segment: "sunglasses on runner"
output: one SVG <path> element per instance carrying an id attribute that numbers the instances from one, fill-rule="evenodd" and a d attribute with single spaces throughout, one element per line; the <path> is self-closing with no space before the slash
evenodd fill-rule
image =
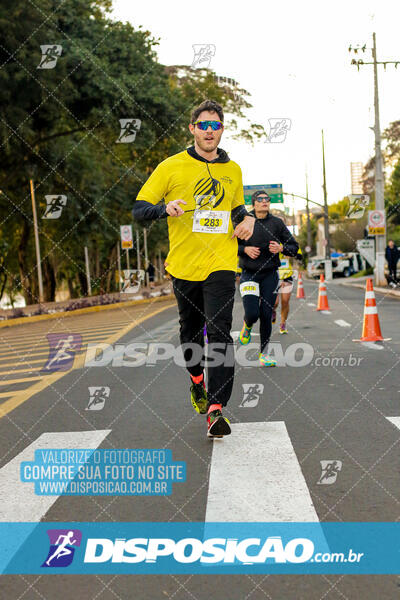
<path id="1" fill-rule="evenodd" d="M 206 120 L 204 121 L 197 121 L 193 124 L 196 126 L 197 125 L 200 130 L 205 131 L 207 130 L 210 125 L 212 129 L 211 130 L 216 131 L 222 128 L 224 124 L 220 121 L 212 121 Z"/>
<path id="2" fill-rule="evenodd" d="M 270 198 L 268 197 L 258 197 L 254 200 L 257 202 L 264 202 L 262 201 L 270 202 Z"/>

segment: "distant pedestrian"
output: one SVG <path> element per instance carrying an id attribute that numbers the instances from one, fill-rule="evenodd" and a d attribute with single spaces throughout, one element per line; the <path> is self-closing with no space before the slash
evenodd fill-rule
<path id="1" fill-rule="evenodd" d="M 152 288 L 154 287 L 155 269 L 152 263 L 149 263 L 147 270 L 147 272 L 149 279 L 150 287 Z"/>
<path id="2" fill-rule="evenodd" d="M 393 287 L 398 284 L 397 273 L 397 264 L 400 257 L 400 252 L 398 248 L 394 243 L 394 241 L 390 239 L 388 242 L 388 246 L 386 247 L 385 256 L 388 263 L 389 274 L 387 278 L 388 284 Z"/>

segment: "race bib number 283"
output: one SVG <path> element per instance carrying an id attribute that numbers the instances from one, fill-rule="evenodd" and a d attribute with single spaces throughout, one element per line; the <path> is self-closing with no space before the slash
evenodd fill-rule
<path id="1" fill-rule="evenodd" d="M 200 210 L 199 210 L 194 213 L 192 232 L 211 233 L 227 233 L 228 231 L 230 214 L 229 211 Z"/>

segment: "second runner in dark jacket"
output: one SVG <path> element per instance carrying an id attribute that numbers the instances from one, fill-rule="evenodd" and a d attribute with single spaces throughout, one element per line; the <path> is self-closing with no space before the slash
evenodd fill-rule
<path id="1" fill-rule="evenodd" d="M 272 240 L 283 244 L 283 249 L 282 253 L 286 256 L 296 256 L 299 250 L 298 244 L 284 223 L 282 219 L 268 213 L 265 218 L 256 218 L 253 235 L 248 241 L 239 240 L 239 247 L 238 251 L 240 259 L 240 267 L 245 271 L 256 272 L 260 274 L 279 269 L 280 263 L 279 254 L 274 254 L 269 251 L 269 245 Z M 245 253 L 244 248 L 247 246 L 254 246 L 260 248 L 260 254 L 256 259 L 252 259 Z M 249 214 L 255 217 L 255 212 L 253 209 Z"/>
<path id="2" fill-rule="evenodd" d="M 287 256 L 296 256 L 299 246 L 282 220 L 269 213 L 270 199 L 266 191 L 261 190 L 252 195 L 252 202 L 255 207 L 250 214 L 256 218 L 253 234 L 250 239 L 239 244 L 240 265 L 242 269 L 240 290 L 243 302 L 244 312 L 244 320 L 243 327 L 239 335 L 239 342 L 246 345 L 250 342 L 252 328 L 256 321 L 260 319 L 260 351 L 259 360 L 261 365 L 269 367 L 276 365 L 276 361 L 268 355 L 268 347 L 272 326 L 271 321 L 273 308 L 275 304 L 279 285 L 278 269 L 280 265 L 279 252 Z"/>

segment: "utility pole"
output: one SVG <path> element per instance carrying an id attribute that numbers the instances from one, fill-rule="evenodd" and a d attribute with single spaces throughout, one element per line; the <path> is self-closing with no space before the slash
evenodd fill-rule
<path id="1" fill-rule="evenodd" d="M 33 216 L 34 228 L 35 244 L 37 264 L 38 279 L 39 295 L 39 304 L 43 302 L 44 298 L 43 289 L 43 283 L 42 276 L 41 263 L 40 248 L 38 230 L 37 216 L 36 207 L 34 187 L 32 178 L 30 180 L 30 188 L 32 203 Z"/>
<path id="2" fill-rule="evenodd" d="M 306 202 L 307 224 L 307 245 L 310 249 L 308 253 L 307 254 L 311 253 L 312 246 L 311 229 L 310 212 L 309 208 L 308 189 L 308 175 L 306 170 Z"/>
<path id="3" fill-rule="evenodd" d="M 374 106 L 375 120 L 374 124 L 375 148 L 375 209 L 385 211 L 384 200 L 384 183 L 383 162 L 382 158 L 379 107 L 378 78 L 377 68 L 378 64 L 383 65 L 386 71 L 386 64 L 394 64 L 396 69 L 400 62 L 400 60 L 396 61 L 377 61 L 376 39 L 376 35 L 374 31 L 373 35 L 372 62 L 367 62 L 362 59 L 352 59 L 351 64 L 357 66 L 358 71 L 360 66 L 373 65 L 374 75 Z M 376 252 L 375 275 L 375 285 L 386 285 L 386 279 L 384 273 L 385 260 L 384 255 L 386 243 L 386 234 L 376 236 Z M 357 54 L 360 49 L 364 54 L 367 48 L 365 43 L 363 46 L 349 47 L 349 51 Z"/>
<path id="4" fill-rule="evenodd" d="M 325 162 L 324 139 L 324 133 L 322 129 L 322 148 L 323 170 L 323 181 L 324 203 L 324 220 L 325 242 L 325 277 L 328 281 L 332 279 L 332 270 L 331 255 L 330 246 L 329 223 L 329 219 L 327 199 L 326 179 Z"/>
<path id="5" fill-rule="evenodd" d="M 374 31 L 373 36 L 373 51 L 374 73 L 374 99 L 375 121 L 374 125 L 375 143 L 375 209 L 385 211 L 384 200 L 384 188 L 383 165 L 381 146 L 381 136 L 380 129 L 379 106 L 378 82 L 377 69 L 376 36 Z M 386 280 L 384 276 L 385 257 L 386 235 L 376 235 L 376 260 L 375 281 L 376 285 L 386 285 Z"/>

